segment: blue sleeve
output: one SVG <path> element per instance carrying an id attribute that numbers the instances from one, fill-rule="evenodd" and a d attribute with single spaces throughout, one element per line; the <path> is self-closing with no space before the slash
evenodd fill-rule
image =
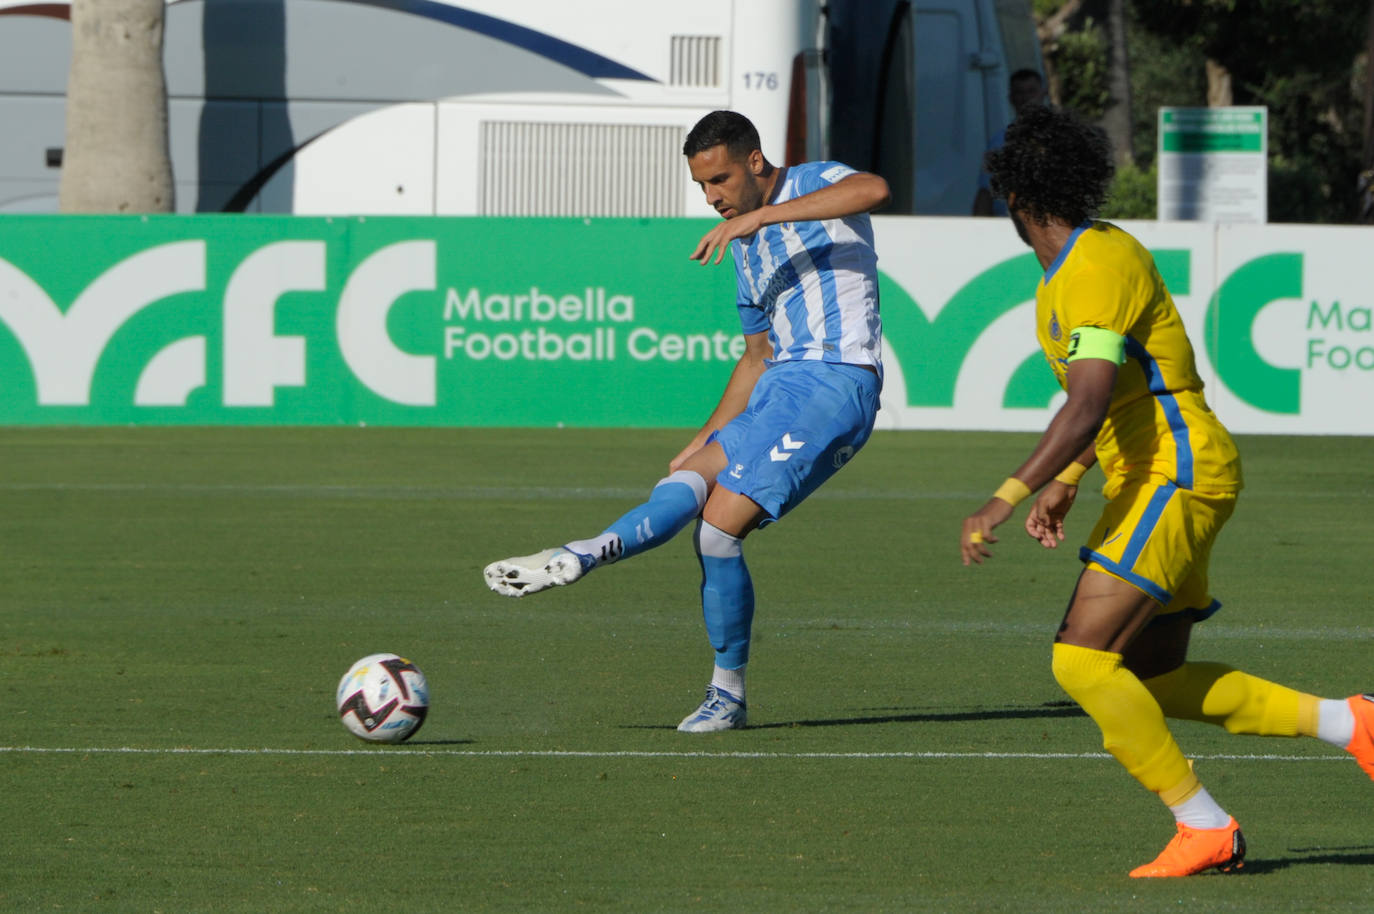
<path id="1" fill-rule="evenodd" d="M 809 193 L 834 184 L 846 177 L 857 173 L 855 169 L 841 163 L 832 161 L 822 161 L 805 163 L 789 168 L 789 175 L 794 183 L 797 195 Z"/>
<path id="2" fill-rule="evenodd" d="M 743 255 L 739 244 L 733 242 L 730 247 L 735 260 L 737 284 L 737 307 L 743 332 L 746 335 L 766 331 L 770 326 L 763 309 L 756 304 L 752 291 L 748 284 L 740 262 Z"/>

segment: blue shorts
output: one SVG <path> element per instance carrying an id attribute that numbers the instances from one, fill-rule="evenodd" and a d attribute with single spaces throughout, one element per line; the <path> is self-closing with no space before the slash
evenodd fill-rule
<path id="1" fill-rule="evenodd" d="M 717 477 L 718 484 L 757 503 L 767 514 L 763 524 L 778 520 L 829 478 L 867 442 L 873 428 L 879 403 L 880 379 L 872 372 L 853 365 L 798 360 L 776 363 L 767 368 L 756 383 L 747 406 L 742 413 L 710 437 L 722 445 L 729 464 Z"/>

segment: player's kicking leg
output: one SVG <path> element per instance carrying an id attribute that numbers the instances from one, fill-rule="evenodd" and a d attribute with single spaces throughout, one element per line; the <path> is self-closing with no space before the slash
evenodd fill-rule
<path id="1" fill-rule="evenodd" d="M 513 557 L 492 563 L 483 570 L 486 583 L 496 593 L 517 598 L 553 587 L 574 583 L 596 567 L 638 554 L 668 541 L 701 512 L 709 490 L 706 480 L 698 471 L 678 470 L 655 485 L 648 501 L 626 513 L 596 538 L 574 541 L 529 555 Z"/>

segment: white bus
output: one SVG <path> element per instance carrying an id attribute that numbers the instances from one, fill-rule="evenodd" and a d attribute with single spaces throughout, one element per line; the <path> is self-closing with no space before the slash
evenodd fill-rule
<path id="1" fill-rule="evenodd" d="M 1026 0 L 582 0 L 167 0 L 164 47 L 171 151 L 178 209 L 185 212 L 442 215 L 649 216 L 711 215 L 680 159 L 684 135 L 701 115 L 718 108 L 737 109 L 757 123 L 769 159 L 779 164 L 829 156 L 887 175 L 898 195 L 892 212 L 965 212 L 972 198 L 982 141 L 1006 123 L 1009 32 L 1031 33 Z M 55 211 L 71 45 L 67 2 L 0 1 L 0 207 L 3 211 Z"/>
<path id="2" fill-rule="evenodd" d="M 170 0 L 166 10 L 164 61 L 168 87 L 170 139 L 179 210 L 315 214 L 710 215 L 680 159 L 684 135 L 701 115 L 718 108 L 734 108 L 755 120 L 771 159 L 783 161 L 793 60 L 815 41 L 819 4 L 807 0 L 373 0 Z M 0 116 L 8 126 L 0 153 L 0 205 L 29 210 L 54 209 L 71 43 L 67 4 L 0 1 Z"/>

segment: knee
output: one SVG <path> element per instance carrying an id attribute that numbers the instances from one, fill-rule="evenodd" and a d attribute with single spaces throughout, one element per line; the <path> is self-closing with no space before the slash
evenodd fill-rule
<path id="1" fill-rule="evenodd" d="M 694 471 L 681 469 L 673 472 L 668 476 L 659 480 L 654 489 L 655 493 L 677 491 L 670 489 L 664 489 L 665 486 L 681 485 L 686 487 L 695 503 L 695 513 L 699 514 L 704 506 L 708 496 L 708 484 L 702 475 Z"/>
<path id="2" fill-rule="evenodd" d="M 730 535 L 712 524 L 703 520 L 698 523 L 695 535 L 695 542 L 699 554 L 704 557 L 720 559 L 728 559 L 738 557 L 742 554 L 741 538 Z"/>
<path id="3" fill-rule="evenodd" d="M 1057 642 L 1053 647 L 1051 670 L 1060 687 L 1073 698 L 1085 691 L 1090 690 L 1110 679 L 1121 666 L 1121 655 Z"/>

